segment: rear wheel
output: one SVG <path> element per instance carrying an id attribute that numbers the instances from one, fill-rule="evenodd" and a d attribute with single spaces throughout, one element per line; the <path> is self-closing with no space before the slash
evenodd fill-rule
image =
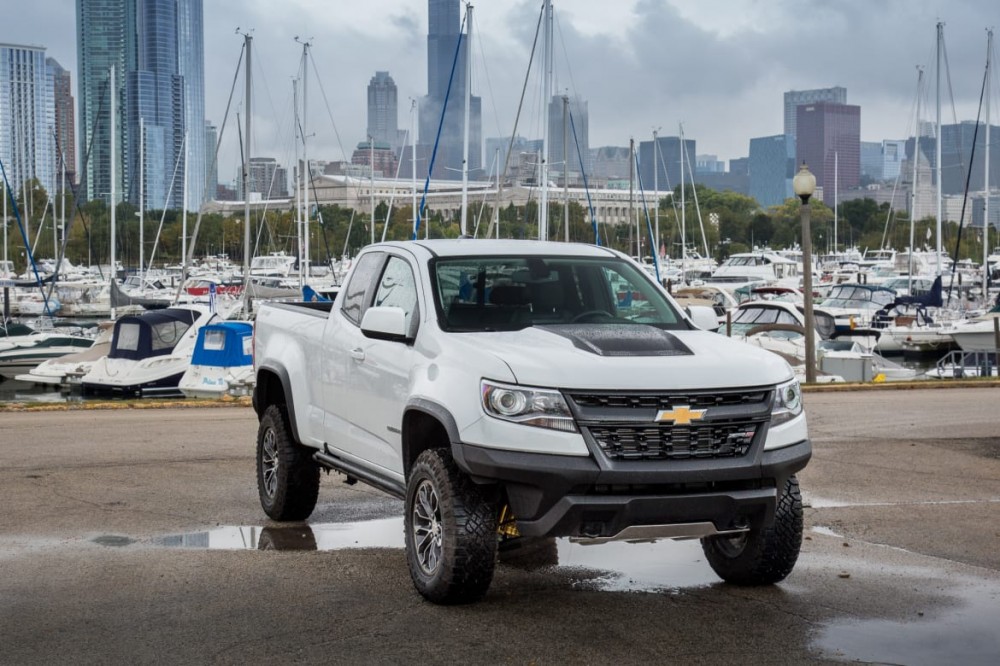
<path id="1" fill-rule="evenodd" d="M 265 411 L 259 425 L 257 441 L 257 483 L 261 505 L 267 515 L 277 521 L 303 520 L 311 514 L 317 502 L 321 468 L 312 460 L 310 450 L 293 440 L 286 409 L 283 405 L 271 405 Z"/>
<path id="2" fill-rule="evenodd" d="M 475 601 L 484 596 L 491 583 L 497 558 L 497 525 L 496 504 L 485 496 L 481 488 L 468 479 L 456 465 L 447 449 L 430 449 L 421 453 L 411 469 L 407 486 L 404 523 L 407 563 L 416 589 L 428 600 L 441 604 L 457 604 Z"/>
<path id="3" fill-rule="evenodd" d="M 801 547 L 803 524 L 803 516 L 801 496 L 797 479 L 793 475 L 786 483 L 778 499 L 774 524 L 769 527 L 752 529 L 748 532 L 735 536 L 718 535 L 702 539 L 702 547 L 712 569 L 726 582 L 746 586 L 774 584 L 782 580 L 790 574 L 794 567 Z"/>

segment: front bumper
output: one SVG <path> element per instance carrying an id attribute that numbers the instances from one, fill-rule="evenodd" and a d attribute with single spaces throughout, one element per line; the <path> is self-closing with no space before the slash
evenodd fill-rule
<path id="1" fill-rule="evenodd" d="M 711 522 L 719 532 L 772 524 L 778 492 L 790 476 L 805 467 L 812 454 L 811 441 L 805 439 L 789 446 L 767 451 L 759 446 L 743 457 L 655 461 L 599 461 L 594 457 L 573 457 L 500 450 L 452 442 L 452 454 L 458 465 L 478 483 L 498 483 L 504 486 L 511 509 L 517 517 L 519 532 L 524 536 L 613 537 L 630 526 Z"/>

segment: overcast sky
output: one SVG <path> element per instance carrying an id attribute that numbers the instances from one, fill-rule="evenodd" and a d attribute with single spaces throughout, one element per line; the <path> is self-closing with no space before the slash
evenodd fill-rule
<path id="1" fill-rule="evenodd" d="M 986 60 L 986 27 L 1000 25 L 1000 2 L 989 0 L 566 0 L 554 2 L 556 87 L 589 102 L 590 146 L 627 145 L 629 137 L 645 141 L 657 127 L 662 135 L 676 135 L 679 122 L 702 154 L 715 154 L 726 160 L 747 155 L 749 138 L 782 133 L 784 90 L 846 86 L 849 104 L 861 105 L 861 139 L 902 138 L 911 131 L 918 65 L 926 66 L 931 92 L 922 104 L 932 111 L 935 68 L 935 23 L 942 20 L 956 111 L 952 111 L 947 81 L 943 85 L 943 121 L 974 119 Z M 341 159 L 341 141 L 347 158 L 366 133 L 366 85 L 376 70 L 388 70 L 399 88 L 399 129 L 410 128 L 409 99 L 426 94 L 427 2 L 417 0 L 205 0 L 206 117 L 220 126 L 242 43 L 235 28 L 254 30 L 254 153 L 293 163 L 291 131 L 292 84 L 301 50 L 294 37 L 310 39 L 317 72 L 310 71 L 307 117 L 311 159 Z M 481 0 L 474 9 L 474 92 L 483 98 L 483 124 L 485 137 L 511 134 L 542 0 Z M 76 76 L 76 16 L 69 0 L 31 0 L 6 13 L 0 27 L 0 42 L 39 44 Z M 541 137 L 540 67 L 530 80 L 519 135 Z M 229 121 L 219 171 L 220 181 L 231 181 L 239 168 L 233 119 Z M 242 111 L 242 79 L 234 106 Z"/>

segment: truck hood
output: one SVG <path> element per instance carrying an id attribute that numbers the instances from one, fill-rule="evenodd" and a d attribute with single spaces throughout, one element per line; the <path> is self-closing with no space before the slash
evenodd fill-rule
<path id="1" fill-rule="evenodd" d="M 536 326 L 517 331 L 464 334 L 455 337 L 471 358 L 486 353 L 506 363 L 519 384 L 556 388 L 641 390 L 726 388 L 771 385 L 791 379 L 793 375 L 786 362 L 770 352 L 718 334 L 701 331 L 666 331 L 650 326 L 633 325 L 611 326 Z"/>

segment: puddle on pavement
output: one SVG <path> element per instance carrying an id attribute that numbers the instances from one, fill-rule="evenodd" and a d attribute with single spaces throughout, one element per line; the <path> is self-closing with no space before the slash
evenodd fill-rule
<path id="1" fill-rule="evenodd" d="M 103 535 L 93 538 L 92 542 L 98 545 L 109 547 L 124 547 L 135 543 L 135 540 L 125 536 L 113 535 Z"/>
<path id="2" fill-rule="evenodd" d="M 893 621 L 881 619 L 835 622 L 827 625 L 813 644 L 822 654 L 844 660 L 881 663 L 906 664 L 913 666 L 947 664 L 980 665 L 996 665 L 1000 656 L 1000 635 L 997 631 L 998 610 L 1000 606 L 1000 587 L 994 586 L 985 587 L 969 585 L 952 590 L 959 596 L 959 603 L 953 607 L 931 611 L 911 621 Z"/>
<path id="3" fill-rule="evenodd" d="M 705 560 L 700 544 L 697 540 L 591 544 L 551 538 L 520 542 L 501 551 L 500 561 L 503 566 L 534 570 L 556 567 L 573 569 L 578 587 L 608 591 L 661 591 L 703 587 L 720 582 Z M 386 519 L 349 523 L 304 524 L 292 526 L 225 526 L 205 531 L 159 537 L 152 541 L 157 546 L 194 549 L 303 551 L 308 550 L 338 550 L 368 548 L 403 548 L 403 521 L 400 516 Z"/>

